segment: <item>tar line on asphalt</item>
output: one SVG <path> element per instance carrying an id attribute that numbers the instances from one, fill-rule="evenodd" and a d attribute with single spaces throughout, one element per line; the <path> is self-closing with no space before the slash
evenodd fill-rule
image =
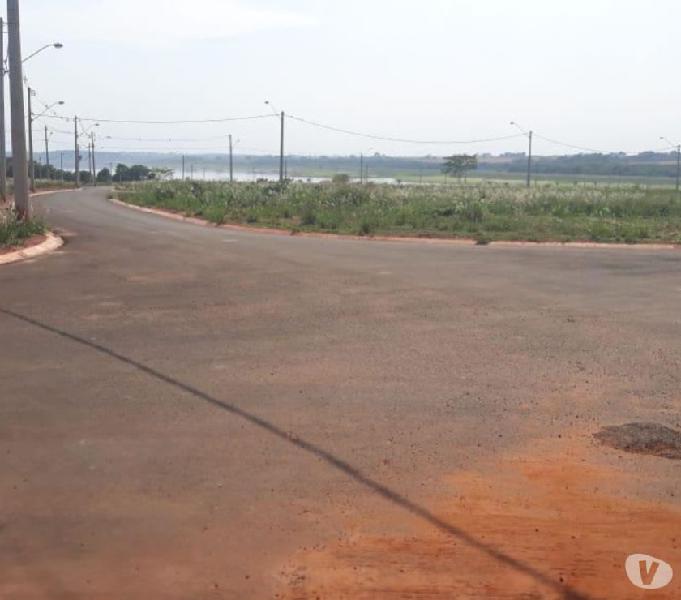
<path id="1" fill-rule="evenodd" d="M 237 416 L 280 439 L 323 460 L 333 467 L 386 500 L 420 518 L 447 535 L 454 537 L 509 567 L 533 578 L 538 582 L 561 594 L 565 600 L 589 600 L 588 596 L 554 580 L 533 566 L 526 564 L 499 550 L 479 540 L 464 530 L 441 519 L 428 510 L 382 484 L 372 479 L 350 464 L 312 443 L 289 434 L 272 423 L 239 407 L 215 398 L 190 385 L 186 384 L 99 344 L 10 310 L 0 308 L 0 313 L 95 350 L 102 354 L 128 365 L 154 378 L 183 391 L 215 407 Z"/>

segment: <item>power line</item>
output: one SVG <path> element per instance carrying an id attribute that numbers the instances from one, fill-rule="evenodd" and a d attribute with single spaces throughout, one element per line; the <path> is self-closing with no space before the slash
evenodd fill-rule
<path id="1" fill-rule="evenodd" d="M 609 154 L 601 150 L 597 150 L 592 148 L 584 147 L 564 142 L 543 136 L 535 132 L 535 136 L 547 142 L 558 145 L 577 150 L 580 150 L 592 153 L 601 154 Z"/>
<path id="2" fill-rule="evenodd" d="M 309 120 L 293 115 L 287 115 L 287 118 L 291 119 L 316 127 L 339 133 L 381 141 L 423 145 L 460 145 L 501 141 L 523 137 L 523 134 L 515 134 L 497 137 L 466 140 L 419 140 L 404 138 L 382 136 L 354 131 L 332 126 Z"/>
<path id="3" fill-rule="evenodd" d="M 237 121 L 242 121 L 264 119 L 270 119 L 274 116 L 268 113 L 264 115 L 258 115 L 238 117 L 231 117 L 211 119 L 181 120 L 170 120 L 166 121 L 160 120 L 128 120 L 108 119 L 88 117 L 79 117 L 79 121 L 104 123 L 111 124 L 138 124 L 161 125 L 200 124 L 221 123 Z M 59 115 L 52 115 L 48 118 L 54 118 L 71 122 L 72 118 Z"/>

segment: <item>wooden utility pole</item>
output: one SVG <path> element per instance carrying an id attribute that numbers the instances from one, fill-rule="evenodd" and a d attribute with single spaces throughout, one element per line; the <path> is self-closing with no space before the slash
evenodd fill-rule
<path id="1" fill-rule="evenodd" d="M 7 0 L 8 42 L 11 111 L 12 129 L 12 144 L 15 205 L 18 217 L 23 220 L 31 219 L 31 209 L 29 195 L 28 171 L 26 149 L 26 137 L 22 59 L 21 46 L 19 4 L 18 0 Z"/>
<path id="2" fill-rule="evenodd" d="M 3 18 L 0 17 L 0 69 L 2 76 L 0 79 L 0 201 L 5 202 L 7 199 L 7 169 L 6 146 L 6 127 L 5 104 L 5 72 L 4 27 L 5 23 Z"/>
<path id="3" fill-rule="evenodd" d="M 233 183 L 234 179 L 233 166 L 233 139 L 232 134 L 229 134 L 229 165 L 230 183 Z"/>

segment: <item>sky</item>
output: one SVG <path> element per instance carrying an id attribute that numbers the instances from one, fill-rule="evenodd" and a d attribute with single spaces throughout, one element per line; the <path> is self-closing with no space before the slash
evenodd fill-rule
<path id="1" fill-rule="evenodd" d="M 326 130 L 292 118 L 286 120 L 286 153 L 336 155 L 372 153 L 403 155 L 522 152 L 528 141 L 510 122 L 535 131 L 536 154 L 574 153 L 579 150 L 555 142 L 607 152 L 663 150 L 662 135 L 681 143 L 681 80 L 679 76 L 678 25 L 681 20 L 681 3 L 676 0 L 449 0 L 191 0 L 21 0 L 23 56 L 50 42 L 62 42 L 63 50 L 48 49 L 25 64 L 25 75 L 37 92 L 37 107 L 63 99 L 59 114 L 103 120 L 96 129 L 99 150 L 146 150 L 225 153 L 227 135 L 232 132 L 238 153 L 278 153 L 279 124 L 270 107 L 307 121 L 376 136 L 418 142 L 387 141 Z M 52 147 L 71 149 L 71 122 L 43 118 L 36 123 L 36 138 L 42 139 L 44 124 L 52 130 Z M 103 121 L 195 121 L 262 115 L 266 118 L 216 123 L 170 124 L 116 124 Z"/>

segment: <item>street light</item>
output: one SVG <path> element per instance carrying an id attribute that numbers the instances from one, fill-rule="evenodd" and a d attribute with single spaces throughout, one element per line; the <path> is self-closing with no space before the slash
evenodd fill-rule
<path id="1" fill-rule="evenodd" d="M 285 143 L 285 112 L 281 111 L 280 115 L 281 121 L 280 153 L 280 183 L 284 184 L 285 176 L 285 165 L 284 161 Z M 274 115 L 277 115 L 277 111 L 278 112 L 274 106 L 269 100 L 265 100 L 265 104 L 270 107 Z"/>
<path id="2" fill-rule="evenodd" d="M 63 44 L 59 42 L 54 42 L 56 43 L 47 44 L 32 53 L 24 59 L 23 59 L 22 63 L 26 62 L 37 55 L 45 50 L 50 48 L 59 49 L 63 49 Z"/>
<path id="3" fill-rule="evenodd" d="M 531 130 L 527 131 L 520 126 L 517 122 L 511 120 L 510 125 L 515 126 L 522 134 L 528 136 L 529 144 L 528 158 L 527 175 L 527 180 L 526 182 L 528 189 L 531 185 L 532 159 L 532 154 L 533 138 L 534 132 Z"/>
<path id="4" fill-rule="evenodd" d="M 4 20 L 0 18 L 0 70 L 2 71 L 0 79 L 0 197 L 4 200 L 6 197 L 7 188 L 6 175 L 6 165 L 7 161 L 6 154 L 5 96 L 4 89 L 5 84 L 4 77 L 9 73 L 9 69 L 5 67 L 4 46 Z M 50 48 L 59 49 L 63 49 L 63 45 L 60 41 L 44 45 L 21 61 L 21 65 L 43 51 Z"/>
<path id="5" fill-rule="evenodd" d="M 64 100 L 57 101 L 50 105 L 45 105 L 45 110 L 37 116 L 33 114 L 32 107 L 32 99 L 36 94 L 35 90 L 29 87 L 28 90 L 28 134 L 30 178 L 30 188 L 32 192 L 35 192 L 35 165 L 33 151 L 33 123 L 51 110 L 56 106 L 60 106 L 65 104 Z"/>

